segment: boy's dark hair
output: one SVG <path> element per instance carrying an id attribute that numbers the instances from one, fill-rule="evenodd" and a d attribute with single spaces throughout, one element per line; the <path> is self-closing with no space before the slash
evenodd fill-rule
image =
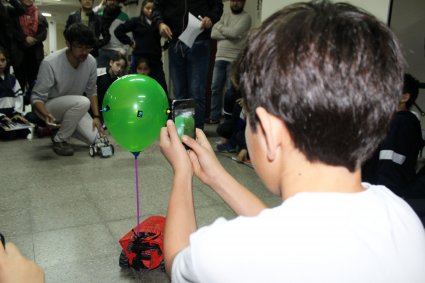
<path id="1" fill-rule="evenodd" d="M 416 100 L 419 93 L 419 81 L 412 76 L 412 75 L 408 73 L 404 74 L 403 94 L 409 93 L 410 94 L 410 98 L 409 99 L 406 103 L 406 108 L 408 109 L 413 105 Z"/>
<path id="2" fill-rule="evenodd" d="M 345 167 L 352 172 L 370 155 L 387 131 L 387 127 L 400 99 L 404 66 L 404 60 L 396 37 L 387 27 L 373 16 L 351 5 L 343 3 L 334 4 L 327 1 L 314 1 L 307 3 L 299 3 L 288 6 L 266 19 L 258 30 L 250 35 L 243 59 L 239 65 L 241 91 L 245 101 L 251 129 L 256 132 L 257 117 L 255 111 L 257 107 L 264 107 L 268 112 L 281 118 L 287 127 L 297 149 L 304 154 L 310 162 L 321 162 L 329 165 Z"/>
<path id="3" fill-rule="evenodd" d="M 96 40 L 95 36 L 92 30 L 87 26 L 81 23 L 74 23 L 68 27 L 64 32 L 64 36 L 65 40 L 71 44 L 75 44 L 75 43 L 83 45 L 91 46 L 91 47 L 95 46 Z"/>

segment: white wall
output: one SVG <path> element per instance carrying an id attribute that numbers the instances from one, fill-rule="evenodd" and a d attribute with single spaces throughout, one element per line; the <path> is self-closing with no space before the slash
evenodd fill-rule
<path id="1" fill-rule="evenodd" d="M 335 2 L 347 2 L 354 5 L 364 9 L 371 13 L 381 20 L 387 23 L 389 8 L 390 0 L 348 0 L 342 1 L 332 1 Z M 261 19 L 264 19 L 271 15 L 272 13 L 285 6 L 300 1 L 292 0 L 262 0 L 262 6 Z"/>

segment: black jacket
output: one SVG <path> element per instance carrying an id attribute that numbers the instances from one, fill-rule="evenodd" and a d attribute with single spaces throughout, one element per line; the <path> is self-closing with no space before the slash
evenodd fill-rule
<path id="1" fill-rule="evenodd" d="M 188 12 L 192 13 L 196 17 L 200 16 L 203 17 L 209 17 L 214 25 L 221 18 L 223 11 L 223 7 L 222 0 L 154 0 L 154 9 L 152 13 L 152 17 L 153 21 L 156 26 L 163 22 L 169 26 L 173 34 L 173 39 L 177 39 L 179 35 L 183 32 L 187 25 L 188 19 Z M 205 29 L 196 39 L 210 39 L 211 29 Z"/>
<path id="2" fill-rule="evenodd" d="M 134 40 L 136 45 L 133 54 L 137 56 L 142 56 L 151 55 L 148 57 L 153 57 L 159 59 L 161 58 L 162 54 L 160 39 L 160 35 L 157 28 L 152 24 L 148 23 L 145 17 L 133 17 L 128 21 L 119 25 L 115 30 L 115 35 L 120 42 L 127 45 L 131 45 L 133 40 L 125 33 L 132 32 Z"/>
<path id="3" fill-rule="evenodd" d="M 416 167 L 418 155 L 424 144 L 421 132 L 421 126 L 417 117 L 409 111 L 398 111 L 395 115 L 391 123 L 385 139 L 378 147 L 373 156 L 366 162 L 362 168 L 362 180 L 374 184 L 384 185 L 398 195 L 403 197 L 407 185 L 416 178 Z"/>
<path id="4" fill-rule="evenodd" d="M 89 14 L 89 27 L 94 33 L 96 39 L 96 43 L 91 53 L 94 57 L 98 57 L 98 50 L 109 42 L 111 36 L 110 35 L 108 27 L 103 23 L 101 18 L 93 12 Z M 67 20 L 65 29 L 69 27 L 72 24 L 81 22 L 81 9 L 73 12 L 69 15 Z"/>

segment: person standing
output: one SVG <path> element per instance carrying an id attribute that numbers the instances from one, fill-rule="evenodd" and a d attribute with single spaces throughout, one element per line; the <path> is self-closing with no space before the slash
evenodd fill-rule
<path id="1" fill-rule="evenodd" d="M 52 139 L 54 152 L 58 155 L 67 156 L 73 155 L 74 151 L 68 140 L 73 137 L 81 140 L 89 145 L 93 144 L 98 133 L 104 133 L 100 118 L 96 88 L 97 73 L 96 68 L 96 61 L 90 53 L 96 41 L 92 30 L 82 23 L 75 23 L 65 30 L 64 35 L 67 47 L 51 54 L 42 61 L 35 86 L 32 93 L 31 100 L 32 105 L 39 117 L 43 119 L 47 125 L 59 126 L 59 130 Z M 93 120 L 88 111 L 90 107 L 93 114 Z"/>
<path id="2" fill-rule="evenodd" d="M 84 24 L 90 28 L 94 33 L 96 39 L 96 43 L 91 53 L 94 57 L 98 57 L 98 50 L 110 41 L 110 36 L 108 28 L 103 25 L 101 19 L 98 15 L 93 12 L 93 0 L 79 0 L 81 7 L 77 10 L 71 13 L 68 17 L 65 28 L 66 30 L 72 23 L 80 22 Z"/>
<path id="3" fill-rule="evenodd" d="M 195 115 L 195 124 L 197 128 L 203 129 L 204 125 L 205 114 L 206 90 L 210 47 L 211 29 L 214 24 L 218 22 L 223 12 L 223 5 L 221 0 L 154 0 L 154 8 L 152 14 L 152 20 L 158 27 L 160 34 L 169 41 L 169 50 L 168 48 L 170 74 L 174 97 L 177 99 L 194 98 L 196 102 Z M 189 13 L 201 19 L 201 23 L 202 33 L 198 35 L 191 49 L 178 39 L 180 35 L 187 26 Z"/>
<path id="4" fill-rule="evenodd" d="M 48 24 L 46 19 L 39 11 L 33 0 L 21 0 L 26 12 L 22 15 L 15 18 L 16 29 L 13 31 L 15 40 L 19 43 L 17 47 L 13 52 L 16 59 L 15 65 L 13 65 L 16 78 L 17 78 L 21 86 L 22 90 L 26 91 L 31 87 L 36 79 L 40 64 L 44 57 L 44 49 L 43 42 L 47 36 L 47 32 Z"/>
<path id="5" fill-rule="evenodd" d="M 152 24 L 151 18 L 153 6 L 153 0 L 143 0 L 140 16 L 132 18 L 128 21 L 119 25 L 115 30 L 115 36 L 124 44 L 131 46 L 133 49 L 131 65 L 131 72 L 135 74 L 138 60 L 143 57 L 149 61 L 150 72 L 150 76 L 156 80 L 163 88 L 167 93 L 167 86 L 163 69 L 161 41 L 161 37 L 159 34 L 157 27 Z M 130 32 L 133 34 L 133 39 L 126 34 Z"/>
<path id="6" fill-rule="evenodd" d="M 127 50 L 125 49 L 125 45 L 120 42 L 115 35 L 114 30 L 121 24 L 129 20 L 129 18 L 127 14 L 121 10 L 117 0 L 103 0 L 101 4 L 94 8 L 94 10 L 101 17 L 102 23 L 109 30 L 110 38 L 109 42 L 105 45 L 99 50 L 99 55 L 97 61 L 98 68 L 105 68 L 108 66 L 109 62 L 116 52 L 120 52 L 125 55 L 127 55 Z"/>
<path id="7" fill-rule="evenodd" d="M 212 29 L 211 37 L 217 40 L 217 52 L 214 67 L 212 83 L 211 106 L 210 118 L 206 122 L 210 124 L 218 124 L 220 120 L 223 97 L 222 99 L 223 90 L 226 95 L 231 95 L 230 93 L 232 90 L 230 81 L 232 65 L 245 45 L 247 36 L 251 26 L 251 16 L 244 10 L 245 0 L 230 0 L 230 12 L 224 13 L 219 22 L 214 25 Z M 229 109 L 227 114 L 231 115 L 232 109 Z"/>

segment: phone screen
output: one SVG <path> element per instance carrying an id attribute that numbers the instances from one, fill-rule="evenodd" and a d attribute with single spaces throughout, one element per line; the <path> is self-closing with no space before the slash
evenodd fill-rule
<path id="1" fill-rule="evenodd" d="M 176 128 L 180 140 L 183 135 L 191 136 L 189 137 L 195 138 L 195 121 L 194 117 L 195 113 L 195 101 L 192 99 L 184 99 L 180 100 L 173 100 L 172 105 L 172 115 Z"/>

